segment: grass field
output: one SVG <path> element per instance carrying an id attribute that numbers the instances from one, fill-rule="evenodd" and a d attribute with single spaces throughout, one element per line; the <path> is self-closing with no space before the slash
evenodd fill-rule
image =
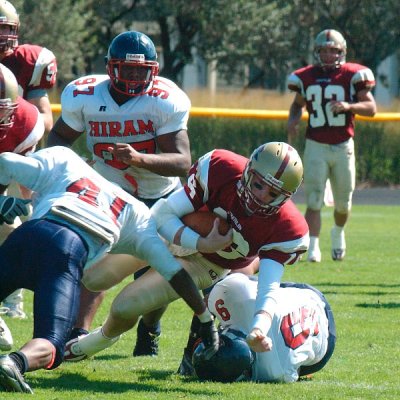
<path id="1" fill-rule="evenodd" d="M 310 283 L 324 292 L 334 311 L 338 333 L 337 346 L 332 358 L 325 368 L 311 379 L 292 384 L 266 384 L 238 383 L 232 384 L 202 383 L 190 378 L 184 378 L 175 374 L 186 342 L 191 315 L 189 310 L 181 300 L 171 305 L 163 319 L 163 332 L 160 342 L 160 355 L 155 358 L 132 358 L 131 354 L 136 331 L 128 332 L 117 344 L 90 360 L 75 364 L 64 364 L 55 371 L 38 371 L 27 374 L 27 380 L 34 390 L 36 399 L 56 400 L 173 399 L 352 399 L 399 399 L 400 341 L 399 337 L 400 279 L 398 269 L 400 265 L 399 236 L 400 206 L 354 206 L 347 232 L 348 253 L 345 261 L 338 263 L 330 260 L 329 235 L 332 220 L 331 209 L 323 210 L 323 231 L 321 236 L 322 264 L 312 264 L 304 261 L 286 269 L 284 280 Z M 21 321 L 7 320 L 13 332 L 17 348 L 30 338 L 32 329 L 31 292 L 26 297 L 26 308 L 30 315 L 28 320 Z M 110 302 L 121 286 L 110 291 L 96 319 L 96 327 L 105 318 Z M 20 399 L 22 395 L 1 393 L 0 399 Z"/>

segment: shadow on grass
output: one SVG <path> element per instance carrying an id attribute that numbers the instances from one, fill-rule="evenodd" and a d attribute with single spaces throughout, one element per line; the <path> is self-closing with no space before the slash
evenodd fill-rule
<path id="1" fill-rule="evenodd" d="M 376 303 L 372 303 L 374 304 L 368 303 L 364 303 L 356 304 L 356 307 L 365 308 L 385 309 L 393 309 L 400 308 L 400 303 L 391 303 L 393 302 L 387 303 L 383 303 L 380 302 Z"/>
<path id="2" fill-rule="evenodd" d="M 132 382 L 125 382 L 109 379 L 107 381 L 101 380 L 90 379 L 80 374 L 67 372 L 60 375 L 56 374 L 52 375 L 47 373 L 45 377 L 36 377 L 28 380 L 32 385 L 33 389 L 38 388 L 43 390 L 55 388 L 66 391 L 77 390 L 84 392 L 97 393 L 123 393 L 131 391 L 147 393 L 153 392 L 165 393 L 165 384 L 161 382 L 168 380 L 175 381 L 174 377 L 175 373 L 161 370 L 150 369 L 141 373 L 138 370 L 139 378 L 136 375 L 136 380 Z M 196 390 L 185 383 L 191 384 L 196 380 L 192 378 L 189 380 L 183 379 L 176 380 L 176 384 L 173 388 L 169 386 L 170 391 L 183 393 L 187 395 L 199 395 L 214 396 L 221 395 L 221 391 L 208 389 Z M 159 385 L 153 381 L 160 381 Z M 145 383 L 146 379 L 150 382 Z"/>
<path id="3" fill-rule="evenodd" d="M 313 286 L 317 288 L 321 288 L 325 287 L 328 288 L 332 288 L 336 287 L 340 288 L 345 287 L 343 288 L 350 287 L 348 288 L 354 287 L 358 287 L 369 288 L 367 287 L 376 288 L 380 288 L 384 289 L 389 288 L 400 288 L 400 284 L 391 284 L 369 283 L 340 283 L 328 282 L 319 283 L 315 282 L 314 281 Z M 322 292 L 327 293 L 326 289 Z M 332 293 L 336 293 L 336 291 L 332 291 Z M 373 292 L 367 292 L 370 293 L 375 293 Z"/>

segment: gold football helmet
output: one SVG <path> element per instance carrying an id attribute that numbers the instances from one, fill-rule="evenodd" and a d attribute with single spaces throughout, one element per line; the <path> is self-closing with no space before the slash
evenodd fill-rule
<path id="1" fill-rule="evenodd" d="M 14 6 L 9 2 L 4 0 L 0 0 L 0 25 L 2 29 L 2 33 L 0 33 L 0 52 L 4 52 L 10 49 L 15 48 L 18 44 L 18 33 L 20 21 L 19 20 L 19 16 Z"/>
<path id="2" fill-rule="evenodd" d="M 283 142 L 269 142 L 255 149 L 250 158 L 243 172 L 242 177 L 238 184 L 238 194 L 240 199 L 248 214 L 257 214 L 263 216 L 274 214 L 278 212 L 280 207 L 296 192 L 302 181 L 303 177 L 303 167 L 301 159 L 297 151 L 291 146 Z M 252 193 L 251 186 L 253 178 L 256 175 L 261 179 L 276 192 L 279 194 L 274 200 L 267 204 L 263 203 Z"/>
<path id="3" fill-rule="evenodd" d="M 331 29 L 326 29 L 318 34 L 315 39 L 314 46 L 314 57 L 317 65 L 326 68 L 340 68 L 340 66 L 346 62 L 346 56 L 347 48 L 346 41 L 341 33 L 335 30 Z M 320 56 L 320 52 L 322 48 L 333 48 L 338 50 L 338 54 L 332 63 L 323 62 Z"/>

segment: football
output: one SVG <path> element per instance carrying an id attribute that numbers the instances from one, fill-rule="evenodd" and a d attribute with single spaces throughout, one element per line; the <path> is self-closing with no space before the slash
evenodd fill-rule
<path id="1" fill-rule="evenodd" d="M 208 211 L 196 211 L 186 215 L 181 218 L 184 224 L 189 227 L 197 233 L 201 235 L 202 237 L 206 237 L 212 229 L 215 218 L 220 218 L 219 233 L 225 235 L 229 231 L 230 227 L 229 223 L 224 219 L 220 216 L 212 212 Z"/>

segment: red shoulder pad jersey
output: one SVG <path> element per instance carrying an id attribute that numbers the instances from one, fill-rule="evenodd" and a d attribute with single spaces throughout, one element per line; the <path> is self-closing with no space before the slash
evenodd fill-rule
<path id="1" fill-rule="evenodd" d="M 31 90 L 40 89 L 49 89 L 53 87 L 56 81 L 57 67 L 56 59 L 53 53 L 49 50 L 40 46 L 28 44 L 24 44 L 16 47 L 13 52 L 5 57 L 1 62 L 13 72 L 23 92 L 22 96 L 26 98 L 27 92 Z"/>
<path id="2" fill-rule="evenodd" d="M 28 152 L 33 150 L 44 134 L 44 124 L 37 108 L 33 105 L 25 100 L 21 97 L 17 97 L 18 106 L 14 115 L 14 124 L 8 131 L 5 137 L 0 140 L 0 153 L 7 152 L 13 152 L 24 155 Z"/>
<path id="3" fill-rule="evenodd" d="M 306 134 L 306 138 L 322 143 L 331 144 L 337 144 L 345 141 L 354 136 L 354 114 L 348 113 L 335 115 L 330 111 L 329 104 L 330 100 L 345 101 L 351 103 L 357 102 L 357 93 L 362 90 L 371 89 L 375 86 L 375 79 L 372 71 L 368 68 L 362 65 L 354 63 L 345 63 L 340 68 L 328 70 L 325 70 L 318 66 L 310 65 L 295 71 L 290 75 L 288 82 L 288 88 L 300 94 L 306 101 L 306 108 L 309 114 L 308 124 Z"/>
<path id="4" fill-rule="evenodd" d="M 248 159 L 235 153 L 225 150 L 213 150 L 202 157 L 191 167 L 188 182 L 185 186 L 185 191 L 193 206 L 197 210 L 206 205 L 208 209 L 222 215 L 226 213 L 227 220 L 234 229 L 234 237 L 232 245 L 228 248 L 211 254 L 203 254 L 203 256 L 221 267 L 234 270 L 244 267 L 257 257 L 274 260 L 282 264 L 294 264 L 302 253 L 306 252 L 308 245 L 308 226 L 303 216 L 290 199 L 285 203 L 277 214 L 266 217 L 248 216 L 240 202 L 237 192 L 237 186 Z"/>

